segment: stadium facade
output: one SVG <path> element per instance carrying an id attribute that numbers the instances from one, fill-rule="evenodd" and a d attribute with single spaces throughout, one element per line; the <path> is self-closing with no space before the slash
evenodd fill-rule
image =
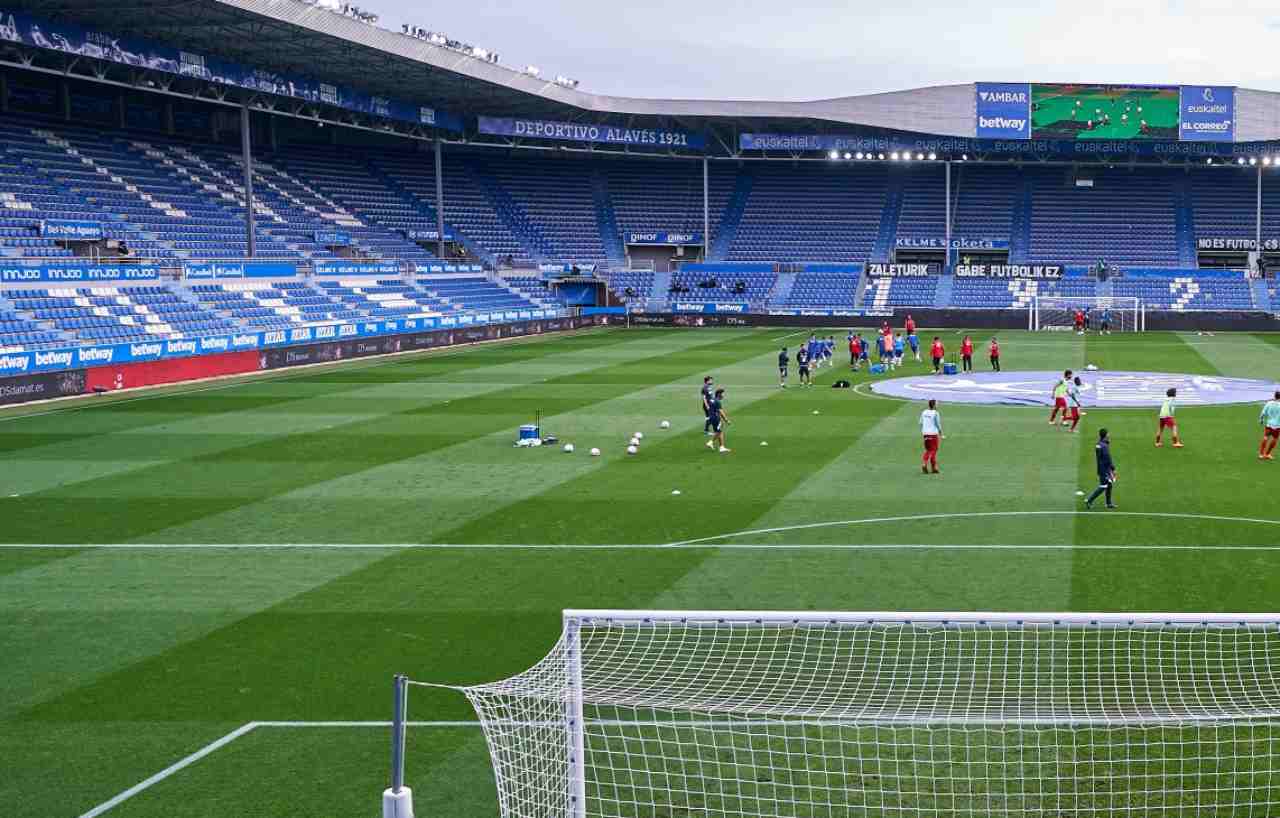
<path id="1" fill-rule="evenodd" d="M 37 378 L 41 388 L 10 385 L 9 401 L 303 362 L 582 325 L 624 304 L 650 322 L 824 321 L 913 310 L 939 323 L 1021 327 L 1037 298 L 1140 299 L 1157 325 L 1271 327 L 1275 290 L 1268 263 L 1280 253 L 1280 188 L 1269 175 L 1280 163 L 1280 94 L 1227 86 L 1144 86 L 1117 84 L 970 83 L 807 102 L 660 100 L 603 96 L 500 65 L 490 54 L 441 38 L 394 32 L 301 0 L 165 0 L 129 5 L 71 1 L 11 3 L 0 15 L 0 132 L 6 181 L 0 188 L 0 377 Z"/>

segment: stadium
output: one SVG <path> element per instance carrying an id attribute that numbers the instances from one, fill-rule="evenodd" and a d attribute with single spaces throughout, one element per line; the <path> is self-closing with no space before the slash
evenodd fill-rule
<path id="1" fill-rule="evenodd" d="M 380 25 L 376 15 L 330 0 L 15 0 L 0 12 L 0 816 L 350 816 L 486 818 L 903 818 L 951 816 L 1275 816 L 1280 808 L 1280 480 L 1271 454 L 1280 438 L 1280 94 L 1233 85 L 993 79 L 801 102 L 607 96 L 434 30 Z"/>

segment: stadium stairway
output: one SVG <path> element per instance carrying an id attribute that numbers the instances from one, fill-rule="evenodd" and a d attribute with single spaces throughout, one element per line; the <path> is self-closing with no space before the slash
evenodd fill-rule
<path id="1" fill-rule="evenodd" d="M 609 265 L 613 268 L 625 267 L 625 250 L 605 175 L 598 166 L 593 166 L 591 173 L 591 188 L 595 206 L 597 225 Z"/>
<path id="2" fill-rule="evenodd" d="M 1031 243 L 1031 217 L 1033 194 L 1033 185 L 1030 176 L 1025 176 L 1021 181 L 1021 188 L 1016 201 L 1015 210 L 1012 220 L 1010 239 L 1009 262 L 1013 264 L 1026 264 L 1029 258 Z"/>
<path id="3" fill-rule="evenodd" d="M 1105 280 L 1098 280 L 1095 285 L 1095 293 L 1098 298 L 1110 298 L 1114 296 L 1114 288 L 1113 283 L 1109 278 Z"/>
<path id="4" fill-rule="evenodd" d="M 433 201 L 425 199 L 383 170 L 381 166 L 373 162 L 365 162 L 369 172 L 382 183 L 402 201 L 418 210 L 430 225 L 429 229 L 434 229 L 438 223 L 436 210 Z M 472 255 L 491 268 L 497 267 L 497 260 L 493 253 L 481 245 L 457 226 L 446 219 L 444 222 L 445 230 L 453 234 L 457 243 L 462 245 Z M 446 198 L 446 212 L 448 209 L 448 202 Z"/>
<path id="5" fill-rule="evenodd" d="M 795 285 L 797 278 L 797 274 L 793 273 L 780 273 L 777 277 L 766 302 L 768 306 L 779 306 L 788 302 Z"/>
<path id="6" fill-rule="evenodd" d="M 1194 214 L 1194 206 L 1189 178 L 1184 173 L 1173 181 L 1176 202 L 1175 221 L 1176 236 L 1180 266 L 1187 268 L 1195 268 L 1198 261 L 1198 253 L 1196 243 L 1196 232 Z"/>
<path id="7" fill-rule="evenodd" d="M 554 249 L 546 237 L 538 230 L 529 216 L 475 157 L 463 157 L 461 166 L 483 193 L 504 227 L 521 242 L 529 256 L 536 262 L 548 262 L 554 255 Z"/>
<path id="8" fill-rule="evenodd" d="M 954 284 L 954 275 L 949 273 L 945 273 L 939 276 L 935 293 L 933 306 L 940 309 L 949 307 L 950 306 Z"/>
<path id="9" fill-rule="evenodd" d="M 669 289 L 672 282 L 673 272 L 656 272 L 653 277 L 653 282 L 648 297 L 653 304 L 661 309 L 665 309 L 670 298 Z"/>
<path id="10" fill-rule="evenodd" d="M 1269 290 L 1265 279 L 1258 278 L 1250 280 L 1250 291 L 1252 296 L 1255 309 L 1267 312 L 1272 312 L 1272 304 Z"/>
<path id="11" fill-rule="evenodd" d="M 891 173 L 889 177 L 884 207 L 877 236 L 870 261 L 884 263 L 890 261 L 896 242 L 898 225 L 901 217 L 904 194 L 905 173 Z"/>
<path id="12" fill-rule="evenodd" d="M 720 222 L 720 227 L 711 247 L 709 261 L 724 261 L 735 239 L 753 187 L 754 177 L 749 169 L 743 168 L 737 174 L 734 189 Z"/>

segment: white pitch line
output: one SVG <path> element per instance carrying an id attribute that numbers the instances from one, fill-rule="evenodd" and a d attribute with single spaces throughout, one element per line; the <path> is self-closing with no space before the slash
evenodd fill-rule
<path id="1" fill-rule="evenodd" d="M 250 722 L 178 761 L 168 767 L 88 811 L 82 814 L 79 818 L 95 818 L 199 760 L 255 729 L 259 724 Z"/>
<path id="2" fill-rule="evenodd" d="M 1034 516 L 1064 516 L 1133 517 L 1202 520 L 1221 522 L 1240 522 L 1280 526 L 1280 520 L 1270 519 L 1160 512 L 1087 511 L 1083 510 L 1034 510 L 1028 511 L 941 513 L 937 514 L 914 515 L 821 522 L 742 531 L 669 543 L 673 546 L 686 546 L 710 543 L 727 538 L 822 528 L 867 524 L 909 522 L 932 520 Z M 1153 546 L 1140 546 L 1147 549 Z M 1073 548 L 1079 546 L 1063 546 Z"/>

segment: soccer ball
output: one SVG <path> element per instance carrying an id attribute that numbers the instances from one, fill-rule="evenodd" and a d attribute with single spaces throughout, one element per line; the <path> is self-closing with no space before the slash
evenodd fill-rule
<path id="1" fill-rule="evenodd" d="M 639 440 L 643 440 L 644 436 L 642 432 L 638 431 L 634 433 L 633 437 Z"/>
<path id="2" fill-rule="evenodd" d="M 576 450 L 574 444 L 570 443 L 566 443 L 563 448 L 564 453 L 572 453 Z"/>
<path id="3" fill-rule="evenodd" d="M 590 455 L 593 457 L 597 457 L 601 455 L 601 452 L 599 448 L 592 448 L 590 451 Z"/>
<path id="4" fill-rule="evenodd" d="M 664 420 L 659 424 L 661 429 L 669 429 L 671 425 L 669 420 Z"/>
<path id="5" fill-rule="evenodd" d="M 633 447 L 638 447 L 640 443 L 639 437 L 632 437 L 629 442 L 629 445 Z"/>
<path id="6" fill-rule="evenodd" d="M 628 455 L 635 455 L 638 451 L 638 446 L 632 445 L 627 447 L 626 451 Z"/>
<path id="7" fill-rule="evenodd" d="M 534 438 L 530 440 L 530 445 L 535 447 L 539 447 L 543 445 L 541 438 Z"/>

